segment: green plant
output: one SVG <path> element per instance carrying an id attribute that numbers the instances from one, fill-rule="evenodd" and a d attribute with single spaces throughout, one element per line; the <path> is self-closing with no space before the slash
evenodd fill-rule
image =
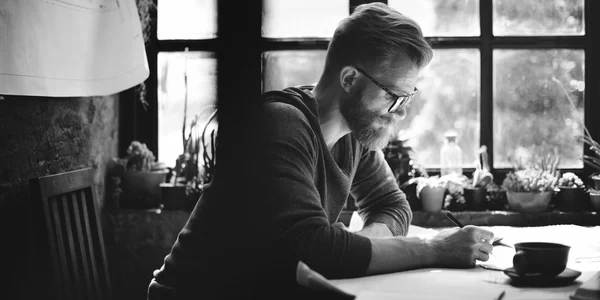
<path id="1" fill-rule="evenodd" d="M 582 125 L 583 125 L 584 133 L 582 137 L 583 142 L 588 146 L 590 151 L 592 155 L 582 155 L 582 161 L 586 164 L 594 169 L 596 174 L 600 173 L 600 143 L 594 140 L 585 125 L 582 117 L 579 114 L 578 116 Z M 558 84 L 569 102 L 576 112 L 577 111 L 576 106 L 560 81 L 554 77 L 551 79 Z"/>
<path id="2" fill-rule="evenodd" d="M 579 188 L 583 188 L 584 184 L 582 180 L 575 174 L 571 172 L 566 172 L 562 174 L 561 178 L 559 178 L 558 183 L 558 187 Z"/>
<path id="3" fill-rule="evenodd" d="M 149 171 L 153 170 L 156 164 L 156 159 L 152 151 L 147 148 L 146 144 L 142 143 L 138 141 L 132 141 L 130 145 L 127 150 L 126 165 L 126 171 Z"/>
<path id="4" fill-rule="evenodd" d="M 506 191 L 515 192 L 537 192 L 554 191 L 557 184 L 558 178 L 552 173 L 545 170 L 541 170 L 529 168 L 509 172 L 503 181 L 502 186 Z"/>

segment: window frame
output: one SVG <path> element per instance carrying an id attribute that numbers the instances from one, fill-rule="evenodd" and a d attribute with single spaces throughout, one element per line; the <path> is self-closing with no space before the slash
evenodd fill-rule
<path id="1" fill-rule="evenodd" d="M 217 1 L 218 29 L 217 37 L 203 40 L 158 40 L 156 34 L 157 14 L 155 9 L 150 11 L 151 25 L 149 40 L 146 44 L 150 75 L 145 82 L 147 107 L 135 100 L 137 94 L 133 89 L 123 92 L 120 109 L 120 154 L 124 154 L 129 142 L 134 139 L 146 142 L 149 148 L 158 156 L 158 134 L 157 57 L 159 52 L 184 51 L 186 47 L 191 51 L 211 51 L 217 53 L 217 101 L 221 112 L 219 118 L 223 121 L 228 118 L 238 118 L 248 98 L 261 95 L 263 85 L 262 76 L 263 60 L 259 66 L 257 57 L 266 51 L 279 50 L 327 50 L 328 38 L 263 38 L 261 34 L 262 18 L 262 1 L 242 1 L 237 9 L 233 10 L 221 1 Z M 480 49 L 480 145 L 486 145 L 490 150 L 489 159 L 496 182 L 501 182 L 511 168 L 494 168 L 493 139 L 493 49 L 580 49 L 584 51 L 584 79 L 586 86 L 584 97 L 585 114 L 584 121 L 594 140 L 600 140 L 600 118 L 594 118 L 593 111 L 600 112 L 600 100 L 596 100 L 600 94 L 600 85 L 591 84 L 600 80 L 600 70 L 592 66 L 600 64 L 600 58 L 594 55 L 600 48 L 593 45 L 593 35 L 600 36 L 600 22 L 594 20 L 593 16 L 600 11 L 600 3 L 592 0 L 584 0 L 584 22 L 585 34 L 581 36 L 505 36 L 497 37 L 493 35 L 493 2 L 486 0 L 480 0 L 479 6 L 480 28 L 480 37 L 426 37 L 427 41 L 436 49 L 448 49 L 461 48 Z M 560 169 L 576 173 L 585 181 L 595 171 L 585 164 L 583 169 Z M 388 3 L 387 1 L 349 0 L 349 13 L 360 4 L 374 2 Z M 227 138 L 227 132 L 231 132 L 231 142 L 235 143 L 233 128 L 219 128 L 219 136 L 223 135 Z M 233 89 L 226 82 L 238 82 L 239 88 Z M 235 94 L 242 88 L 247 96 L 242 98 Z M 431 175 L 439 174 L 439 169 L 427 168 Z M 472 174 L 474 168 L 464 168 L 465 174 Z M 590 150 L 583 144 L 585 154 L 591 154 Z M 159 0 L 153 0 L 156 8 Z M 242 45 L 245 47 L 232 47 L 232 45 Z M 245 28 L 244 32 L 238 29 Z"/>

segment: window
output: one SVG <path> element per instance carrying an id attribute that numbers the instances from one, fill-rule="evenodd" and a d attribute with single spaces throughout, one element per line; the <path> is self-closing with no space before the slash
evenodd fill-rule
<path id="1" fill-rule="evenodd" d="M 211 42 L 216 41 L 217 33 L 217 0 L 184 0 L 182 1 L 159 1 L 157 7 L 157 42 L 158 47 L 156 75 L 158 82 L 156 91 L 158 110 L 158 160 L 173 168 L 177 159 L 184 152 L 183 139 L 190 134 L 192 124 L 196 123 L 199 128 L 195 128 L 191 134 L 198 133 L 208 120 L 216 105 L 217 95 L 217 62 L 216 53 L 211 51 Z M 194 51 L 189 51 L 189 47 L 195 47 Z"/>
<path id="2" fill-rule="evenodd" d="M 463 151 L 464 168 L 474 168 L 479 145 L 487 145 L 491 150 L 493 166 L 496 170 L 512 168 L 514 160 L 528 161 L 540 153 L 556 152 L 562 157 L 559 167 L 582 171 L 583 164 L 580 158 L 585 148 L 579 137 L 583 134 L 585 77 L 585 39 L 588 34 L 585 29 L 583 0 L 554 1 L 478 0 L 421 1 L 419 6 L 408 0 L 389 0 L 388 4 L 416 20 L 434 47 L 434 61 L 422 71 L 418 86 L 422 92 L 410 108 L 404 132 L 409 144 L 416 151 L 419 162 L 429 168 L 439 167 L 439 150 L 447 130 L 458 131 L 458 142 Z M 574 102 L 572 107 L 567 96 Z"/>
<path id="3" fill-rule="evenodd" d="M 383 2 L 416 20 L 434 49 L 434 59 L 421 73 L 418 83 L 419 93 L 410 106 L 401 131 L 416 152 L 418 161 L 435 174 L 439 165 L 439 152 L 446 130 L 458 131 L 458 140 L 463 152 L 464 168 L 473 168 L 477 150 L 481 144 L 488 146 L 493 173 L 502 175 L 512 166 L 511 162 L 519 158 L 526 159 L 541 151 L 558 151 L 562 158 L 559 167 L 577 172 L 584 177 L 593 171 L 582 164 L 579 156 L 588 151 L 579 138 L 585 123 L 593 136 L 598 137 L 599 120 L 591 112 L 600 110 L 597 98 L 599 76 L 593 67 L 597 59 L 590 54 L 594 49 L 592 41 L 600 30 L 593 17 L 600 7 L 591 0 L 419 0 L 388 0 Z M 221 51 L 244 53 L 252 52 L 254 56 L 245 56 L 247 74 L 261 74 L 261 92 L 295 85 L 315 83 L 322 73 L 328 41 L 338 23 L 357 5 L 372 1 L 364 0 L 264 0 L 261 8 L 262 14 L 246 10 L 254 4 L 239 4 L 246 8 L 232 10 L 214 0 L 161 1 L 157 5 L 157 24 L 148 54 L 152 73 L 157 82 L 155 87 L 150 86 L 148 99 L 156 98 L 157 140 L 158 158 L 169 165 L 180 151 L 184 98 L 188 98 L 188 121 L 201 114 L 200 118 L 209 117 L 201 109 L 216 103 L 218 92 L 214 84 L 232 79 L 220 73 L 219 65 L 230 61 L 218 59 Z M 241 44 L 220 35 L 224 22 L 235 23 L 225 30 L 229 34 L 260 23 L 261 31 L 256 33 L 259 45 Z M 247 101 L 247 99 L 218 99 L 222 101 Z M 184 73 L 188 79 L 188 88 L 184 87 Z M 138 117 L 138 126 L 142 127 L 144 119 Z M 233 73 L 241 68 L 230 66 Z"/>

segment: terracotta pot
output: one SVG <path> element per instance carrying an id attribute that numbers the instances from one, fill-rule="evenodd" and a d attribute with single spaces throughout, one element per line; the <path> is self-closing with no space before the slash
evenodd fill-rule
<path id="1" fill-rule="evenodd" d="M 122 208 L 131 208 L 142 209 L 160 207 L 161 203 L 161 194 L 160 183 L 162 183 L 166 180 L 167 171 L 153 172 L 134 172 L 132 171 L 123 173 L 121 187 L 123 191 L 124 198 L 120 202 Z"/>
<path id="2" fill-rule="evenodd" d="M 543 212 L 548 210 L 550 201 L 554 193 L 555 192 L 536 192 L 538 193 L 530 192 L 513 192 L 507 191 L 507 198 L 510 208 L 515 211 L 520 212 Z"/>
<path id="3" fill-rule="evenodd" d="M 557 195 L 557 204 L 556 206 L 560 211 L 575 212 L 586 210 L 589 209 L 589 203 L 588 194 L 586 193 L 584 188 L 561 187 Z"/>
<path id="4" fill-rule="evenodd" d="M 186 185 L 178 185 L 180 184 L 175 185 L 170 183 L 160 183 L 161 195 L 161 202 L 164 206 L 163 208 L 167 210 L 183 210 L 185 206 L 185 202 L 187 197 L 186 192 Z"/>
<path id="5" fill-rule="evenodd" d="M 464 194 L 467 210 L 477 211 L 481 211 L 486 209 L 486 202 L 487 190 L 480 188 L 464 188 Z"/>
<path id="6" fill-rule="evenodd" d="M 444 197 L 446 189 L 441 187 L 437 187 L 433 188 L 426 185 L 420 192 L 420 196 L 422 207 L 424 211 L 432 212 L 436 212 L 441 210 L 443 206 L 444 201 Z"/>
<path id="7" fill-rule="evenodd" d="M 600 212 L 600 194 L 589 194 L 589 196 L 592 208 L 595 211 Z"/>
<path id="8" fill-rule="evenodd" d="M 591 178 L 594 184 L 594 188 L 597 190 L 600 190 L 600 175 L 593 175 Z"/>

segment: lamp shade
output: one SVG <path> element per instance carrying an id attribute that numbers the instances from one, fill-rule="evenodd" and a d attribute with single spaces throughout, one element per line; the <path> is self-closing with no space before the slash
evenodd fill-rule
<path id="1" fill-rule="evenodd" d="M 94 96 L 114 94 L 134 86 L 144 81 L 149 75 L 148 65 L 140 21 L 135 0 L 93 0 L 89 1 L 69 0 L 1 0 L 0 5 L 0 94 L 59 97 Z"/>

